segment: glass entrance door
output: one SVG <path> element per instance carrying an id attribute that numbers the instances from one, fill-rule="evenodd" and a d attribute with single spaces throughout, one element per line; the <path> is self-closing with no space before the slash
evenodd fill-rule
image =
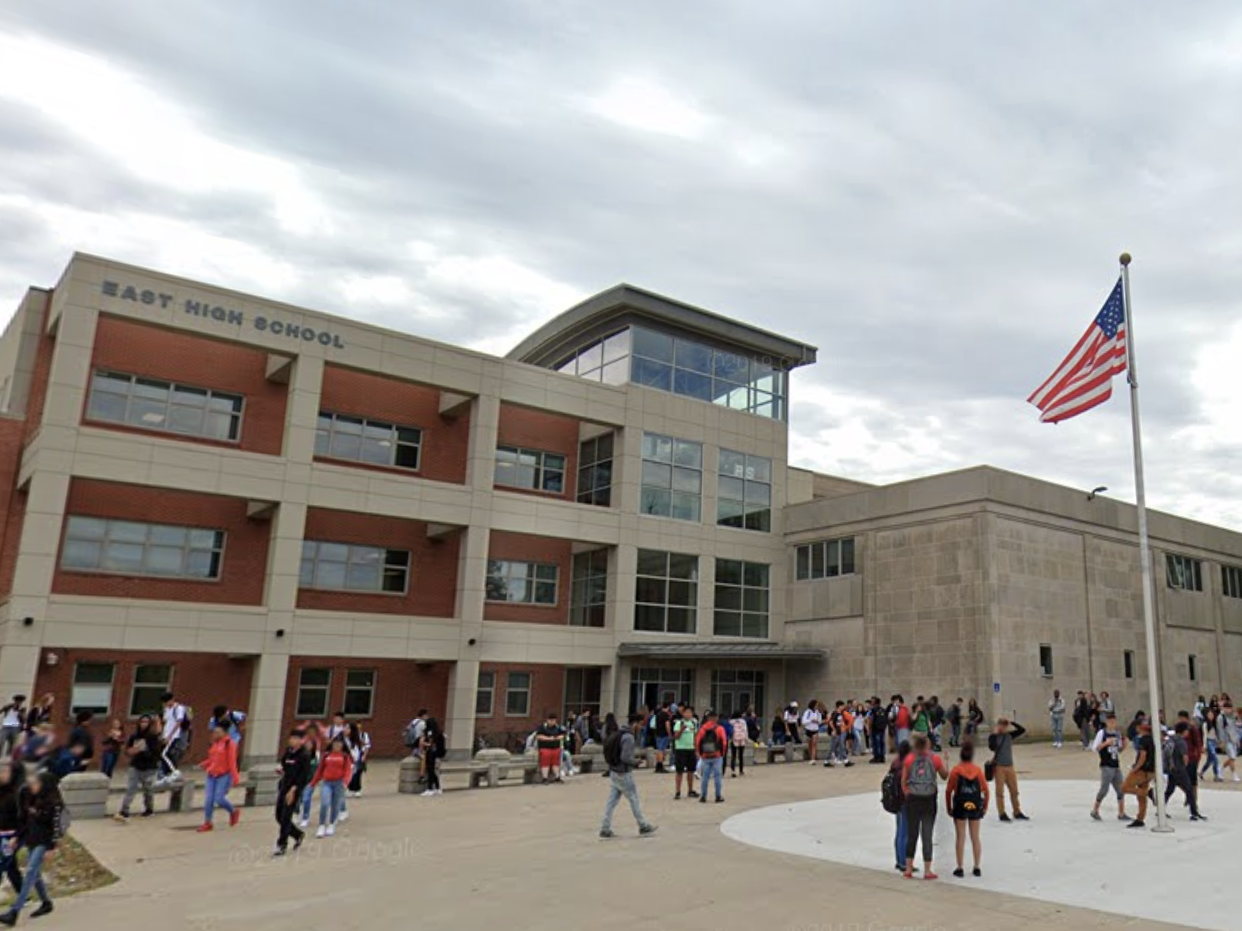
<path id="1" fill-rule="evenodd" d="M 664 702 L 689 703 L 692 697 L 693 687 L 693 669 L 670 669 L 654 668 L 636 668 L 632 671 L 630 693 L 630 714 L 636 713 L 640 708 L 653 709 Z"/>
<path id="2" fill-rule="evenodd" d="M 748 707 L 753 706 L 758 716 L 762 719 L 764 714 L 766 675 L 763 671 L 734 670 L 718 670 L 712 672 L 712 706 L 719 714 L 729 715 L 736 711 L 743 711 Z"/>

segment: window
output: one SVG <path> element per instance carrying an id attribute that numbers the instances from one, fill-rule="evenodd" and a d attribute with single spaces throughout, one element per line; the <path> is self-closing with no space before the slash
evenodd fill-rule
<path id="1" fill-rule="evenodd" d="M 716 559 L 714 632 L 718 636 L 734 636 L 763 638 L 768 636 L 769 606 L 769 566 L 765 564 Z"/>
<path id="2" fill-rule="evenodd" d="M 771 459 L 721 449 L 720 453 L 717 516 L 718 525 L 766 532 L 770 530 L 771 500 Z"/>
<path id="3" fill-rule="evenodd" d="M 131 717 L 137 717 L 145 714 L 160 715 L 163 711 L 162 695 L 172 689 L 173 666 L 169 664 L 149 664 L 135 666 L 133 685 L 129 713 Z"/>
<path id="4" fill-rule="evenodd" d="M 523 672 L 509 672 L 506 678 L 506 715 L 514 717 L 529 717 L 532 678 L 532 674 Z"/>
<path id="5" fill-rule="evenodd" d="M 238 441 L 240 434 L 243 400 L 242 396 L 182 385 L 165 381 L 109 372 L 96 372 L 92 379 L 87 414 L 90 419 L 134 426 L 146 429 L 227 441 Z"/>
<path id="6" fill-rule="evenodd" d="M 327 668 L 302 668 L 300 672 L 295 704 L 295 716 L 299 718 L 326 718 L 329 713 L 329 704 L 331 680 L 331 670 Z"/>
<path id="7" fill-rule="evenodd" d="M 573 556 L 570 620 L 570 626 L 604 627 L 607 595 L 608 549 L 599 549 Z"/>
<path id="8" fill-rule="evenodd" d="M 321 411 L 318 418 L 315 442 L 315 455 L 329 458 L 415 470 L 419 469 L 422 437 L 421 429 L 358 417 Z"/>
<path id="9" fill-rule="evenodd" d="M 766 673 L 762 671 L 744 670 L 713 670 L 711 682 L 712 707 L 719 710 L 720 714 L 730 715 L 736 711 L 740 712 L 751 706 L 755 708 L 757 714 L 762 718 L 765 706 Z"/>
<path id="10" fill-rule="evenodd" d="M 573 356 L 556 366 L 558 371 L 595 381 L 616 385 L 623 384 L 628 380 L 631 333 L 628 329 L 610 335 L 603 339 L 596 341 L 577 351 Z"/>
<path id="11" fill-rule="evenodd" d="M 1188 677 L 1191 682 L 1198 681 L 1197 671 L 1197 656 L 1194 654 L 1189 654 L 1187 658 L 1188 660 Z"/>
<path id="12" fill-rule="evenodd" d="M 577 502 L 606 507 L 610 506 L 613 462 L 614 437 L 611 432 L 580 443 L 579 453 L 577 491 L 576 498 Z"/>
<path id="13" fill-rule="evenodd" d="M 855 574 L 855 542 L 853 538 L 844 538 L 837 540 L 821 541 L 797 547 L 796 557 L 796 580 L 815 580 Z"/>
<path id="14" fill-rule="evenodd" d="M 1052 646 L 1047 644 L 1041 644 L 1039 647 L 1039 654 L 1040 672 L 1042 677 L 1049 678 L 1053 676 L 1053 653 Z"/>
<path id="15" fill-rule="evenodd" d="M 343 710 L 346 716 L 368 718 L 372 716 L 374 703 L 376 671 L 367 669 L 350 669 L 346 673 Z"/>
<path id="16" fill-rule="evenodd" d="M 489 560 L 486 587 L 487 601 L 552 606 L 557 603 L 557 585 L 559 571 L 557 565 L 518 561 Z"/>
<path id="17" fill-rule="evenodd" d="M 303 541 L 299 583 L 302 588 L 327 590 L 403 594 L 407 591 L 410 557 L 408 551 L 369 546 L 315 541 Z"/>
<path id="18" fill-rule="evenodd" d="M 220 578 L 224 537 L 223 531 L 70 515 L 67 521 L 61 564 L 65 570 L 204 580 Z"/>
<path id="19" fill-rule="evenodd" d="M 565 488 L 565 473 L 566 459 L 564 455 L 522 448 L 502 446 L 497 448 L 493 484 L 561 494 Z"/>
<path id="20" fill-rule="evenodd" d="M 580 713 L 589 709 L 597 718 L 601 711 L 602 671 L 600 667 L 573 667 L 565 669 L 565 702 L 562 710 L 565 726 L 570 726 L 573 722 L 569 717 L 570 712 Z"/>
<path id="21" fill-rule="evenodd" d="M 683 634 L 694 633 L 696 629 L 698 586 L 698 556 L 640 549 L 638 553 L 634 621 L 634 630 Z"/>
<path id="22" fill-rule="evenodd" d="M 1242 600 L 1242 567 L 1221 565 L 1222 588 L 1223 596 Z"/>
<path id="23" fill-rule="evenodd" d="M 1127 650 L 1123 652 L 1123 658 L 1124 678 L 1130 680 L 1135 678 L 1135 669 L 1134 665 L 1135 657 L 1134 651 Z"/>
<path id="24" fill-rule="evenodd" d="M 1199 592 L 1203 591 L 1202 580 L 1202 566 L 1199 560 L 1175 554 L 1166 554 L 1167 580 L 1168 587 L 1181 590 Z"/>
<path id="25" fill-rule="evenodd" d="M 641 513 L 697 522 L 701 519 L 702 445 L 656 434 L 644 433 L 642 447 L 642 466 Z"/>
<path id="26" fill-rule="evenodd" d="M 111 709 L 112 695 L 115 665 L 110 663 L 78 662 L 75 667 L 69 709 L 71 716 L 83 711 L 88 711 L 98 715 L 108 714 Z"/>
<path id="27" fill-rule="evenodd" d="M 486 672 L 480 671 L 478 678 L 478 683 L 476 693 L 476 707 L 475 714 L 479 717 L 491 717 L 494 712 L 494 699 L 496 675 L 494 672 Z"/>

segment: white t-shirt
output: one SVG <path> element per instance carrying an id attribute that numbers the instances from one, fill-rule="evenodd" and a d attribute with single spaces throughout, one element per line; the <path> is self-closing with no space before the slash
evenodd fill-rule
<path id="1" fill-rule="evenodd" d="M 166 743 L 170 744 L 177 740 L 181 735 L 186 716 L 186 710 L 184 705 L 174 702 L 170 707 L 166 707 L 163 716 L 163 738 Z"/>
<path id="2" fill-rule="evenodd" d="M 24 724 L 24 715 L 25 709 L 14 706 L 6 711 L 0 724 L 0 727 L 9 728 L 21 728 Z"/>
<path id="3" fill-rule="evenodd" d="M 818 732 L 823 721 L 823 717 L 821 713 L 815 710 L 807 709 L 802 716 L 801 722 L 805 732 L 809 734 Z"/>

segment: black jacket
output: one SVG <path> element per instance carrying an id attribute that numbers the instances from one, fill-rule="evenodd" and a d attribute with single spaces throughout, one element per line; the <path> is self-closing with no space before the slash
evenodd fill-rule
<path id="1" fill-rule="evenodd" d="M 24 768 L 18 763 L 13 764 L 12 779 L 8 785 L 0 786 L 0 832 L 20 832 L 22 827 L 23 809 L 26 793 Z"/>
<path id="2" fill-rule="evenodd" d="M 23 844 L 30 849 L 41 846 L 51 849 L 56 847 L 61 835 L 63 802 L 58 793 L 54 794 L 45 791 L 37 795 L 28 791 L 23 794 L 21 835 Z"/>
<path id="3" fill-rule="evenodd" d="M 313 770 L 311 754 L 304 748 L 287 748 L 280 761 L 281 771 L 279 790 L 282 795 L 294 788 L 300 793 L 311 780 L 313 776 Z"/>

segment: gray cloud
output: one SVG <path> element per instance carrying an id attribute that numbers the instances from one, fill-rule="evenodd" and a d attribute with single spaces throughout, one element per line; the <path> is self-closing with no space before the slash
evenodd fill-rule
<path id="1" fill-rule="evenodd" d="M 1239 450 L 1211 409 L 1223 402 L 1189 379 L 1203 348 L 1238 321 L 1239 192 L 1233 175 L 1242 132 L 1235 119 L 1242 69 L 1227 53 L 1242 20 L 1224 0 L 1183 9 L 1143 1 L 1123 20 L 1113 9 L 1064 4 L 1029 11 L 991 3 L 847 5 L 645 2 L 588 9 L 571 2 L 477 0 L 468 4 L 174 2 L 157 18 L 136 0 L 105 5 L 12 4 L 0 11 L 0 31 L 56 43 L 108 61 L 175 108 L 208 137 L 289 164 L 329 217 L 325 228 L 291 229 L 267 193 L 254 190 L 180 190 L 149 180 L 125 158 L 104 156 L 56 120 L 0 95 L 0 150 L 9 155 L 0 185 L 0 283 L 15 301 L 25 283 L 52 281 L 68 247 L 50 208 L 127 217 L 135 238 L 102 237 L 79 246 L 143 264 L 142 227 L 160 217 L 247 246 L 294 272 L 278 280 L 231 280 L 228 255 L 206 256 L 222 282 L 427 335 L 495 347 L 564 308 L 538 304 L 540 292 L 579 298 L 623 279 L 819 344 L 821 364 L 795 375 L 794 427 L 803 464 L 888 479 L 982 461 L 1079 484 L 1126 488 L 1129 463 L 1123 392 L 1087 426 L 1040 427 L 1023 400 L 1080 335 L 1110 289 L 1118 251 L 1132 249 L 1154 504 L 1242 526 L 1242 506 L 1203 497 L 1208 485 L 1238 497 Z M 662 87 L 697 125 L 645 132 L 600 116 L 598 100 L 627 79 Z M 344 283 L 359 278 L 404 281 L 406 299 L 384 302 Z M 826 392 L 841 405 L 828 411 L 809 401 Z M 519 288 L 504 273 L 511 267 L 534 278 Z M 849 448 L 863 431 L 880 445 Z M 1178 436 L 1197 430 L 1192 453 Z"/>

